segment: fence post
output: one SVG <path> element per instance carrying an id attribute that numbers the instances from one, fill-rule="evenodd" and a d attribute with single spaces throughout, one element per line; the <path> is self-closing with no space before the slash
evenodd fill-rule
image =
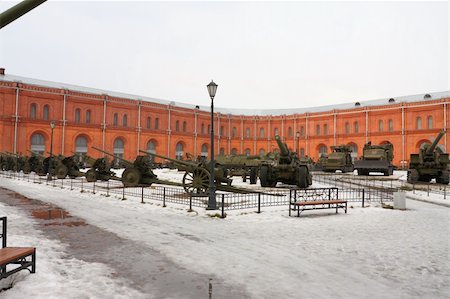
<path id="1" fill-rule="evenodd" d="M 415 184 L 413 182 L 412 186 L 413 190 L 413 194 L 415 194 Z"/>
<path id="2" fill-rule="evenodd" d="M 64 180 L 63 178 L 61 181 L 61 189 L 65 188 L 64 187 L 63 184 Z"/>
<path id="3" fill-rule="evenodd" d="M 122 198 L 122 200 L 125 200 L 125 187 L 123 187 Z"/>
<path id="4" fill-rule="evenodd" d="M 430 184 L 428 184 L 427 189 L 427 196 L 429 197 L 430 188 Z"/>
<path id="5" fill-rule="evenodd" d="M 364 209 L 365 205 L 365 191 L 366 190 L 362 189 L 362 206 Z"/>
<path id="6" fill-rule="evenodd" d="M 446 185 L 444 185 L 444 199 L 446 199 Z"/>
<path id="7" fill-rule="evenodd" d="M 331 190 L 329 187 L 328 192 L 328 200 L 331 200 Z"/>
<path id="8" fill-rule="evenodd" d="M 189 198 L 189 208 L 188 212 L 192 212 L 193 211 L 192 208 L 192 196 L 190 193 Z"/>
<path id="9" fill-rule="evenodd" d="M 105 196 L 109 197 L 110 196 L 109 193 L 109 179 L 107 182 L 107 195 Z"/>
<path id="10" fill-rule="evenodd" d="M 166 200 L 165 202 L 166 199 L 166 195 L 165 197 L 166 193 L 166 189 L 167 188 L 163 187 L 163 207 L 166 207 Z"/>
<path id="11" fill-rule="evenodd" d="M 93 183 L 93 194 L 95 194 L 95 188 L 96 184 L 95 186 L 95 180 Z"/>
<path id="12" fill-rule="evenodd" d="M 84 192 L 83 189 L 83 178 L 81 181 L 81 191 L 79 192 Z"/>
<path id="13" fill-rule="evenodd" d="M 70 190 L 73 190 L 73 180 L 71 177 L 70 182 Z"/>
<path id="14" fill-rule="evenodd" d="M 141 187 L 141 203 L 144 204 L 144 187 Z"/>
<path id="15" fill-rule="evenodd" d="M 221 218 L 225 218 L 224 207 L 224 195 L 226 194 L 222 194 L 221 197 L 222 197 L 221 201 L 222 205 Z"/>
<path id="16" fill-rule="evenodd" d="M 258 193 L 258 209 L 257 213 L 261 213 L 261 193 Z"/>

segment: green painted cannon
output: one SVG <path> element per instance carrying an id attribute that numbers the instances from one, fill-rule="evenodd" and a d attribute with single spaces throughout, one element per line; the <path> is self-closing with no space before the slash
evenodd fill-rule
<path id="1" fill-rule="evenodd" d="M 417 183 L 418 181 L 427 182 L 434 178 L 437 183 L 445 184 L 449 184 L 449 173 L 448 169 L 449 163 L 449 154 L 444 152 L 438 147 L 438 143 L 445 134 L 442 130 L 432 144 L 425 144 L 425 146 L 419 150 L 419 154 L 410 154 L 410 163 L 407 175 L 407 181 L 410 183 Z"/>
<path id="2" fill-rule="evenodd" d="M 250 184 L 256 184 L 258 176 L 259 168 L 261 165 L 264 158 L 258 155 L 230 155 L 228 156 L 217 156 L 216 162 L 220 167 L 225 168 L 228 172 L 229 176 L 242 176 L 244 182 L 246 182 L 248 176 L 250 180 Z"/>
<path id="3" fill-rule="evenodd" d="M 328 157 L 327 159 L 323 161 L 322 168 L 323 172 L 334 172 L 339 169 L 342 173 L 353 172 L 354 168 L 351 155 L 352 150 L 351 146 L 341 145 L 339 146 L 330 146 L 333 151 Z"/>

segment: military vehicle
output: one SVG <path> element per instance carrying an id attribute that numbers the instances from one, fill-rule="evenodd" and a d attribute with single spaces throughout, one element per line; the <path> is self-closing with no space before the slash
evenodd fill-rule
<path id="1" fill-rule="evenodd" d="M 226 169 L 229 176 L 242 176 L 244 183 L 249 177 L 250 181 L 250 184 L 256 184 L 258 176 L 259 168 L 261 164 L 263 158 L 258 155 L 250 155 L 252 156 L 244 155 L 237 155 L 223 156 L 217 156 L 216 163 L 221 167 Z"/>
<path id="2" fill-rule="evenodd" d="M 447 184 L 449 183 L 449 173 L 448 168 L 449 164 L 449 154 L 444 152 L 437 146 L 442 137 L 446 134 L 442 130 L 432 144 L 427 144 L 422 148 L 420 150 L 418 154 L 410 154 L 410 163 L 407 175 L 407 181 L 410 183 L 417 183 L 418 181 L 425 182 L 430 182 L 431 179 L 436 179 L 436 183 Z"/>
<path id="3" fill-rule="evenodd" d="M 339 170 L 343 173 L 349 172 L 353 172 L 354 168 L 351 155 L 352 149 L 351 147 L 343 145 L 338 146 L 330 146 L 333 151 L 322 163 L 322 170 L 325 172 L 336 172 L 334 171 Z"/>
<path id="4" fill-rule="evenodd" d="M 43 161 L 45 157 L 41 155 L 38 153 L 32 151 L 28 151 L 32 154 L 31 155 L 28 160 L 28 163 L 30 167 L 30 171 L 35 172 L 37 175 L 42 176 L 46 175 L 46 173 L 44 170 Z"/>
<path id="5" fill-rule="evenodd" d="M 328 155 L 324 153 L 322 153 L 319 158 L 317 162 L 313 164 L 312 169 L 315 171 L 321 171 L 323 170 L 323 166 L 326 162 L 328 158 Z"/>
<path id="6" fill-rule="evenodd" d="M 114 172 L 112 171 L 111 170 L 111 165 L 106 157 L 103 158 L 95 159 L 90 158 L 87 162 L 91 167 L 85 174 L 85 177 L 88 182 L 95 182 L 98 180 L 104 181 L 108 181 L 111 179 L 116 180 L 120 180 L 120 178 L 116 177 Z"/>
<path id="7" fill-rule="evenodd" d="M 86 175 L 82 172 L 80 172 L 78 164 L 79 164 L 79 155 L 75 154 L 74 155 L 67 157 L 62 157 L 55 168 L 55 174 L 58 179 L 63 179 L 67 177 L 65 176 L 68 176 L 72 179 L 78 177 L 80 177 Z"/>
<path id="8" fill-rule="evenodd" d="M 393 174 L 394 167 L 392 163 L 393 157 L 393 145 L 389 143 L 381 145 L 372 145 L 370 141 L 364 145 L 362 157 L 358 160 L 354 160 L 354 168 L 358 171 L 358 175 L 369 175 L 370 172 L 382 172 L 386 177 Z"/>
<path id="9" fill-rule="evenodd" d="M 260 183 L 262 187 L 275 187 L 278 181 L 279 182 L 292 185 L 296 185 L 301 188 L 305 188 L 312 184 L 312 176 L 310 171 L 311 167 L 307 161 L 299 159 L 296 153 L 289 150 L 286 144 L 281 141 L 280 137 L 277 134 L 275 137 L 280 151 L 277 159 L 273 160 L 264 160 L 261 164 L 259 172 Z"/>

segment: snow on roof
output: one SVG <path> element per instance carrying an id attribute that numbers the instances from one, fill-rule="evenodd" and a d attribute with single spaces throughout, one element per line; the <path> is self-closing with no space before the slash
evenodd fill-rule
<path id="1" fill-rule="evenodd" d="M 415 102 L 427 100 L 433 100 L 448 97 L 450 97 L 450 91 L 445 91 L 441 92 L 436 92 L 425 94 L 420 94 L 390 98 L 362 101 L 357 101 L 348 103 L 329 105 L 314 107 L 299 108 L 279 109 L 249 109 L 225 108 L 215 107 L 215 111 L 223 114 L 242 115 L 259 115 L 257 116 L 271 115 L 275 116 L 280 115 L 298 113 L 296 114 L 323 112 L 334 110 L 340 110 L 351 109 L 357 107 L 377 106 L 405 102 Z M 128 99 L 139 100 L 178 107 L 191 109 L 196 107 L 192 104 L 172 101 L 118 92 L 87 87 L 50 81 L 36 79 L 7 74 L 5 75 L 0 75 L 0 81 L 11 82 L 18 82 L 31 85 L 55 88 L 94 94 L 105 94 L 112 97 L 116 97 Z M 210 111 L 210 106 L 199 106 L 199 110 Z M 390 99 L 394 99 L 394 102 L 390 101 Z M 354 104 L 359 103 L 359 105 Z"/>

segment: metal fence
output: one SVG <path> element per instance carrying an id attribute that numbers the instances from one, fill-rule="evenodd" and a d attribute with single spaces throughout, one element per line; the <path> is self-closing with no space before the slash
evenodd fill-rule
<path id="1" fill-rule="evenodd" d="M 354 203 L 360 203 L 363 208 L 366 204 L 392 201 L 394 190 L 373 189 L 340 187 L 334 187 L 332 188 L 309 188 L 305 189 L 291 188 L 273 188 L 269 189 L 264 193 L 254 193 L 244 194 L 221 192 L 217 192 L 216 197 L 217 207 L 221 212 L 221 216 L 224 217 L 227 210 L 233 210 L 254 209 L 259 214 L 263 208 L 288 205 L 291 198 L 307 200 L 313 200 L 319 198 L 341 199 Z M 121 182 L 116 180 L 92 182 L 87 182 L 84 177 L 73 179 L 59 179 L 47 180 L 47 177 L 35 175 L 34 173 L 28 174 L 1 171 L 0 176 L 22 180 L 39 184 L 43 184 L 64 189 L 103 195 L 107 197 L 114 196 L 122 200 L 133 198 L 140 199 L 141 203 L 151 200 L 160 202 L 164 208 L 168 202 L 188 206 L 190 211 L 194 207 L 206 208 L 208 205 L 208 197 L 202 196 L 190 196 L 180 187 L 169 187 L 158 185 L 124 188 Z"/>

